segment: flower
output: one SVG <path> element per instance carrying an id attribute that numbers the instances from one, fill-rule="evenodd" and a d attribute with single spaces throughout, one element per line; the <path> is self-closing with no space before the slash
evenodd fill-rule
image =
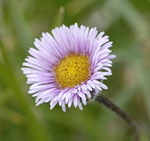
<path id="1" fill-rule="evenodd" d="M 21 69 L 27 78 L 27 84 L 32 84 L 29 89 L 28 93 L 37 98 L 35 100 L 36 105 L 39 105 L 43 103 L 50 103 L 50 109 L 54 108 L 57 103 L 62 107 L 62 111 L 66 111 L 66 104 L 70 108 L 72 104 L 75 107 L 79 107 L 82 111 L 82 104 L 87 105 L 87 100 L 97 95 L 103 89 L 109 89 L 102 81 L 107 79 L 106 76 L 112 75 L 111 69 L 112 63 L 111 59 L 115 58 L 115 55 L 110 55 L 111 51 L 109 48 L 112 46 L 112 42 L 110 42 L 108 36 L 104 36 L 104 31 L 99 34 L 96 28 L 91 28 L 84 26 L 78 26 L 78 24 L 74 24 L 69 27 L 63 25 L 52 30 L 52 35 L 48 33 L 42 33 L 42 39 L 35 39 L 34 44 L 36 47 L 36 49 L 30 48 L 29 52 L 30 56 L 28 56 L 23 64 L 24 67 Z"/>

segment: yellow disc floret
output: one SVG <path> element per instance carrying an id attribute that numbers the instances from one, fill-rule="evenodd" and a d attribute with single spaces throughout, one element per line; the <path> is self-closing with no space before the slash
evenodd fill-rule
<path id="1" fill-rule="evenodd" d="M 57 66 L 56 65 L 54 70 L 55 72 L 56 81 L 61 88 L 72 87 L 73 87 L 80 84 L 85 81 L 89 78 L 89 74 L 90 63 L 88 57 L 83 55 L 77 54 L 71 54 L 61 60 Z"/>

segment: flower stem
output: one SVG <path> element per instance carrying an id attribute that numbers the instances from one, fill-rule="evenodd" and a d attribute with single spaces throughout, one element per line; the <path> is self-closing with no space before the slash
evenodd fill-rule
<path id="1" fill-rule="evenodd" d="M 138 129 L 136 125 L 132 119 L 131 119 L 127 113 L 126 113 L 116 105 L 109 99 L 105 97 L 100 95 L 101 96 L 97 96 L 95 99 L 95 101 L 96 101 L 103 105 L 114 112 L 124 120 L 130 127 L 133 131 L 135 135 L 135 141 L 139 141 L 139 136 Z"/>

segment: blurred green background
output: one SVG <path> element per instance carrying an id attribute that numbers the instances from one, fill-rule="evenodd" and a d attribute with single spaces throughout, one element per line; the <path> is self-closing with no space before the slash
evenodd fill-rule
<path id="1" fill-rule="evenodd" d="M 109 86 L 109 90 L 101 92 L 105 95 L 109 97 L 123 109 L 128 112 L 137 123 L 140 130 L 140 141 L 150 141 L 150 60 L 150 28 L 149 30 L 150 22 L 150 3 L 145 0 L 0 0 L 0 141 L 132 141 L 132 131 L 124 121 L 104 107 L 96 102 L 92 102 L 85 106 L 83 111 L 74 108 L 68 109 L 66 113 L 62 112 L 60 107 L 56 106 L 51 112 L 49 109 L 49 104 L 43 104 L 38 107 L 35 107 L 34 98 L 27 94 L 28 88 L 25 77 L 20 70 L 25 57 L 27 56 L 29 47 L 33 45 L 33 39 L 41 37 L 41 32 L 51 32 L 51 29 L 62 24 L 70 25 L 76 22 L 85 25 L 98 28 L 99 32 L 104 31 L 109 35 L 111 40 L 114 42 L 113 53 L 117 55 L 112 68 L 113 74 L 105 83 Z"/>

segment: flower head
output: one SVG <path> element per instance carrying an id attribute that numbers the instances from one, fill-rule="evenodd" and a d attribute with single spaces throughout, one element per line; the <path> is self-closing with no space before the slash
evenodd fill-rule
<path id="1" fill-rule="evenodd" d="M 42 39 L 35 39 L 34 45 L 36 46 L 36 49 L 30 48 L 29 52 L 31 56 L 28 56 L 23 64 L 24 67 L 21 69 L 27 78 L 27 83 L 31 85 L 28 93 L 32 94 L 33 97 L 36 97 L 35 101 L 37 106 L 43 103 L 50 103 L 50 109 L 54 108 L 56 104 L 59 104 L 62 108 L 63 111 L 67 111 L 65 106 L 71 107 L 72 104 L 75 107 L 79 107 L 82 111 L 82 104 L 86 105 L 88 99 L 90 99 L 94 96 L 98 95 L 99 91 L 103 89 L 107 89 L 107 86 L 102 81 L 107 79 L 106 76 L 112 75 L 110 67 L 113 65 L 111 59 L 115 58 L 115 55 L 110 55 L 111 51 L 109 48 L 112 46 L 112 42 L 110 42 L 108 36 L 104 36 L 104 32 L 98 33 L 96 28 L 91 28 L 84 26 L 79 26 L 75 24 L 69 27 L 63 26 L 56 28 L 52 31 L 52 35 L 48 33 L 42 33 Z"/>

